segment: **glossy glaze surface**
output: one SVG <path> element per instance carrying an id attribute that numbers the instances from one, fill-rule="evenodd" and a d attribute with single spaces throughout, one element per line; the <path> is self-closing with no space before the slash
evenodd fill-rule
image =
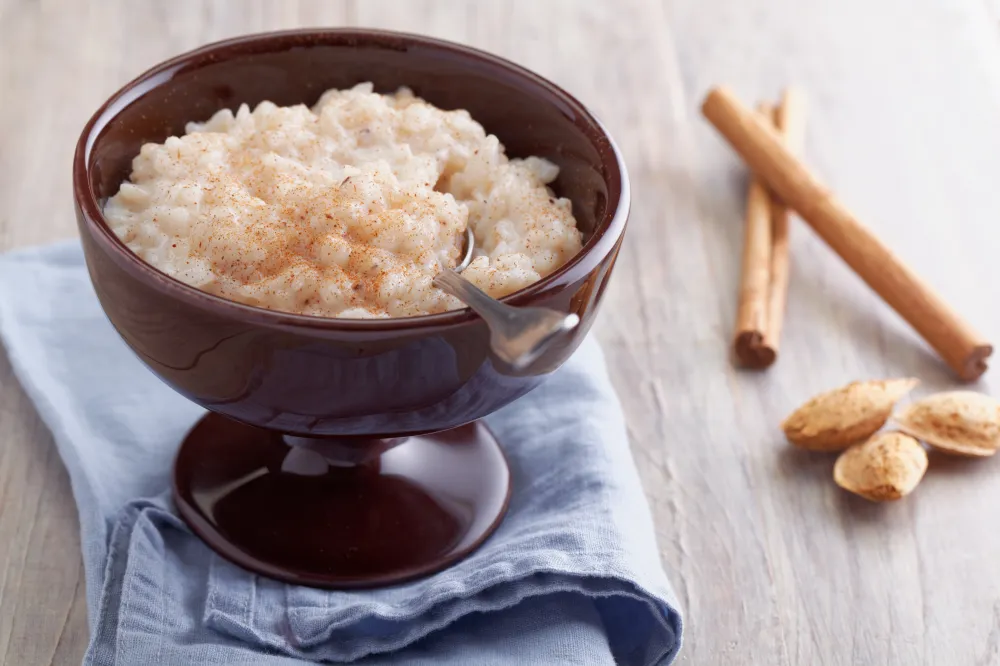
<path id="1" fill-rule="evenodd" d="M 368 447 L 357 441 L 357 450 L 378 451 L 382 454 L 355 466 L 338 466 L 343 453 L 307 446 L 289 447 L 278 433 L 242 424 L 211 413 L 197 424 L 181 446 L 174 470 L 174 499 L 186 523 L 219 554 L 247 569 L 266 576 L 298 584 L 339 589 L 390 584 L 437 571 L 471 552 L 497 527 L 506 509 L 510 491 L 510 471 L 496 441 L 483 424 L 470 424 L 441 434 L 403 438 L 384 446 L 376 440 Z"/>
<path id="2" fill-rule="evenodd" d="M 416 36 L 361 30 L 328 30 L 264 34 L 211 45 L 160 65 L 126 86 L 98 111 L 83 131 L 74 160 L 74 194 L 88 267 L 101 303 L 116 329 L 144 362 L 177 391 L 209 409 L 247 423 L 304 436 L 372 435 L 388 436 L 448 429 L 487 415 L 529 391 L 569 356 L 589 329 L 621 243 L 628 211 L 628 189 L 621 158 L 597 121 L 577 101 L 552 84 L 504 60 L 468 48 Z M 306 317 L 247 307 L 206 294 L 161 274 L 128 251 L 103 222 L 99 208 L 128 175 L 132 158 L 144 143 L 182 132 L 186 121 L 206 118 L 218 109 L 269 100 L 278 104 L 313 103 L 322 91 L 370 79 L 383 92 L 405 85 L 440 108 L 464 108 L 505 144 L 510 155 L 540 155 L 554 162 L 562 169 L 554 188 L 573 202 L 574 213 L 587 238 L 583 252 L 550 277 L 505 299 L 516 304 L 543 305 L 580 315 L 578 330 L 529 372 L 515 373 L 490 355 L 487 329 L 480 319 L 466 310 L 410 319 L 354 321 Z"/>

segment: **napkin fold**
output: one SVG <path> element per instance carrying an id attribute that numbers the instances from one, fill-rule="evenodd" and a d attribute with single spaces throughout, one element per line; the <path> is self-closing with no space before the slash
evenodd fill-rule
<path id="1" fill-rule="evenodd" d="M 486 419 L 509 458 L 515 486 L 509 512 L 499 529 L 471 556 L 439 574 L 406 584 L 368 591 L 324 591 L 281 583 L 249 573 L 215 554 L 179 520 L 168 491 L 171 463 L 180 440 L 204 411 L 168 388 L 136 359 L 105 318 L 91 286 L 78 243 L 70 242 L 13 252 L 0 257 L 0 333 L 16 375 L 52 433 L 69 473 L 80 516 L 91 640 L 85 664 L 233 664 L 262 665 L 318 662 L 378 664 L 669 664 L 680 647 L 681 621 L 675 598 L 659 561 L 650 516 L 630 454 L 621 412 L 596 342 L 589 340 L 543 386 Z"/>

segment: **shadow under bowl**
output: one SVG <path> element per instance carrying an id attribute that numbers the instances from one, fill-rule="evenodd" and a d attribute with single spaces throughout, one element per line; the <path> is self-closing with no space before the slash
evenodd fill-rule
<path id="1" fill-rule="evenodd" d="M 372 30 L 295 30 L 246 36 L 206 46 L 154 67 L 115 93 L 85 125 L 73 161 L 74 198 L 87 266 L 101 305 L 117 331 L 139 358 L 171 387 L 211 412 L 190 433 L 178 454 L 174 480 L 178 508 L 192 529 L 228 558 L 261 574 L 327 588 L 384 584 L 432 572 L 469 553 L 498 525 L 511 487 L 506 461 L 486 427 L 474 422 L 529 392 L 571 355 L 591 326 L 620 247 L 628 215 L 629 195 L 624 163 L 608 134 L 583 105 L 557 86 L 514 64 L 478 50 L 426 37 Z M 511 304 L 544 306 L 580 316 L 577 329 L 527 371 L 516 372 L 491 354 L 487 326 L 468 309 L 427 316 L 381 320 L 349 320 L 303 316 L 247 306 L 199 291 L 156 270 L 127 249 L 103 220 L 102 207 L 130 175 L 132 161 L 143 144 L 183 133 L 187 122 L 205 120 L 218 110 L 267 100 L 279 105 L 313 104 L 324 91 L 370 81 L 380 93 L 406 86 L 439 109 L 465 109 L 504 144 L 510 157 L 540 155 L 561 168 L 553 190 L 570 200 L 585 241 L 584 250 L 554 274 L 504 299 Z"/>

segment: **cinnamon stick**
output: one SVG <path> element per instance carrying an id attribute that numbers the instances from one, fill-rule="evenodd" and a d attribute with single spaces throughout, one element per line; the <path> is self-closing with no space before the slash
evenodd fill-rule
<path id="1" fill-rule="evenodd" d="M 703 104 L 702 112 L 741 156 L 755 174 L 808 224 L 863 280 L 920 333 L 962 380 L 973 381 L 987 370 L 986 360 L 992 353 L 992 346 L 967 323 L 877 237 L 865 226 L 786 148 L 777 132 L 754 112 L 743 105 L 725 87 L 710 91 Z"/>
<path id="2" fill-rule="evenodd" d="M 781 201 L 773 197 L 756 177 L 749 185 L 746 210 L 744 249 L 739 303 L 734 340 L 734 353 L 739 363 L 747 367 L 764 368 L 776 361 L 782 331 L 788 284 L 788 233 L 789 211 Z M 758 106 L 758 115 L 774 124 L 782 135 L 789 149 L 799 154 L 804 138 L 805 104 L 803 94 L 794 88 L 784 93 L 781 105 L 776 109 L 766 105 Z"/>
<path id="3" fill-rule="evenodd" d="M 745 211 L 744 240 L 738 309 L 736 321 L 736 332 L 733 345 L 736 358 L 742 365 L 757 368 L 767 367 L 773 363 L 776 357 L 776 351 L 764 342 L 769 325 L 769 298 L 771 281 L 772 245 L 772 212 L 771 199 L 765 185 L 757 178 L 753 178 L 749 184 Z M 774 110 L 769 104 L 760 104 L 757 110 L 760 117 L 770 123 L 774 116 Z"/>

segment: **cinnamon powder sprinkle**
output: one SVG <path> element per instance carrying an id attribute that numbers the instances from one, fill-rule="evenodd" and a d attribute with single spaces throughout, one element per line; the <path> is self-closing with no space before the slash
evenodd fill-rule
<path id="1" fill-rule="evenodd" d="M 568 200 L 556 198 L 547 185 L 555 180 L 559 169 L 541 158 L 508 159 L 500 143 L 463 111 L 441 111 L 403 89 L 393 95 L 376 95 L 368 83 L 349 90 L 326 92 L 312 110 L 304 106 L 278 107 L 265 101 L 252 110 L 220 111 L 205 123 L 190 123 L 184 136 L 144 146 L 134 161 L 131 177 L 109 201 L 104 212 L 113 230 L 144 260 L 183 281 L 226 298 L 257 306 L 328 317 L 412 316 L 462 307 L 461 303 L 430 285 L 436 272 L 459 261 L 464 230 L 471 224 L 476 238 L 475 258 L 463 275 L 496 297 L 511 293 L 552 272 L 580 250 L 581 238 Z"/>

